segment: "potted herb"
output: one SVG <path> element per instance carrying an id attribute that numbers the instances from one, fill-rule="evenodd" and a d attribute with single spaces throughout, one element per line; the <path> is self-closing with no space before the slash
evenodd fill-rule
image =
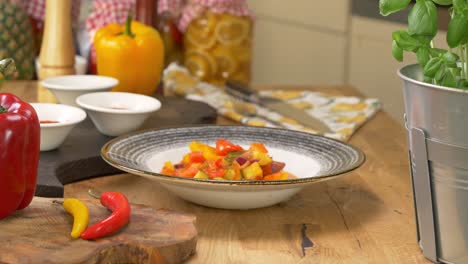
<path id="1" fill-rule="evenodd" d="M 414 5 L 410 5 L 411 0 L 379 0 L 380 14 L 385 16 L 409 8 L 408 29 L 393 32 L 392 53 L 396 60 L 403 61 L 403 52 L 412 52 L 416 54 L 418 64 L 405 66 L 397 72 L 404 82 L 403 90 L 404 94 L 406 121 L 416 213 L 418 239 L 425 256 L 435 262 L 454 263 L 468 263 L 468 188 L 468 17 L 468 0 L 417 0 Z M 438 5 L 448 9 L 451 17 L 446 38 L 449 50 L 434 46 L 433 40 L 438 31 Z"/>

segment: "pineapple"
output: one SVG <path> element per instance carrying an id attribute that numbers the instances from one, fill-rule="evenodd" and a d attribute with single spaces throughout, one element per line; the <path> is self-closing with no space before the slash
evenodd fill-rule
<path id="1" fill-rule="evenodd" d="M 34 75 L 34 56 L 35 58 L 33 36 L 31 23 L 29 18 L 25 11 L 20 7 L 11 3 L 7 0 L 0 0 L 0 58 L 4 58 L 6 57 L 13 58 L 16 63 L 17 71 L 11 77 L 6 76 L 6 79 L 19 79 L 28 80 L 33 79 Z"/>

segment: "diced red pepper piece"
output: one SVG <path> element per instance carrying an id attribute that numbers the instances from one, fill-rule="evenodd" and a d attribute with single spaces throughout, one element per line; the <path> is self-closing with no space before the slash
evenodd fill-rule
<path id="1" fill-rule="evenodd" d="M 204 157 L 202 152 L 200 151 L 195 151 L 197 152 L 192 152 L 188 154 L 188 157 L 190 161 L 190 163 L 203 163 L 206 159 Z"/>
<path id="2" fill-rule="evenodd" d="M 223 177 L 225 175 L 226 171 L 226 169 L 222 168 L 217 169 L 215 168 L 206 168 L 202 170 L 204 173 L 208 175 L 210 179 L 216 178 L 219 177 Z"/>
<path id="3" fill-rule="evenodd" d="M 216 162 L 210 161 L 208 161 L 208 166 L 204 168 L 201 169 L 204 173 L 208 175 L 210 179 L 212 179 L 218 177 L 222 177 L 225 175 L 226 171 L 226 169 L 217 165 L 217 160 Z"/>
<path id="4" fill-rule="evenodd" d="M 189 178 L 193 178 L 197 173 L 202 164 L 200 163 L 193 163 L 180 169 L 175 169 L 175 175 L 178 176 Z"/>
<path id="5" fill-rule="evenodd" d="M 223 159 L 219 159 L 215 161 L 215 166 L 218 168 L 223 168 L 224 166 L 224 164 Z"/>
<path id="6" fill-rule="evenodd" d="M 263 175 L 267 175 L 272 174 L 272 163 L 269 163 L 269 164 L 262 166 L 261 166 L 263 173 Z"/>
<path id="7" fill-rule="evenodd" d="M 224 156 L 233 151 L 240 151 L 244 150 L 241 146 L 237 145 L 236 145 L 225 139 L 218 139 L 216 142 L 216 154 L 219 155 Z"/>

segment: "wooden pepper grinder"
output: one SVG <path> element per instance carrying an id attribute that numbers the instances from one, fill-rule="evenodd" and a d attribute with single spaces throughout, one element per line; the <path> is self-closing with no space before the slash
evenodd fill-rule
<path id="1" fill-rule="evenodd" d="M 156 28 L 157 12 L 157 0 L 137 0 L 136 3 L 136 17 L 135 19 L 145 24 Z"/>
<path id="2" fill-rule="evenodd" d="M 45 13 L 45 21 L 43 37 L 39 57 L 40 67 L 38 75 L 40 81 L 41 80 L 55 76 L 75 74 L 74 62 L 75 53 L 72 34 L 71 11 L 71 0 L 46 0 Z M 39 84 L 38 89 L 38 102 L 46 102 L 55 103 L 58 101 L 51 92 Z"/>

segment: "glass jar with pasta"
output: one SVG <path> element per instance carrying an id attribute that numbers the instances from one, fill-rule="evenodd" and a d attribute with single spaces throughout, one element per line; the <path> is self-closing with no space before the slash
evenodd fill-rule
<path id="1" fill-rule="evenodd" d="M 250 82 L 251 73 L 252 51 L 252 35 L 253 23 L 251 14 L 245 1 L 233 0 L 217 0 L 213 1 L 194 0 L 182 15 L 181 22 L 184 32 L 184 64 L 192 74 L 200 80 L 216 84 L 222 84 L 229 79 L 235 80 L 246 83 Z M 184 21 L 189 21 L 184 25 Z"/>

